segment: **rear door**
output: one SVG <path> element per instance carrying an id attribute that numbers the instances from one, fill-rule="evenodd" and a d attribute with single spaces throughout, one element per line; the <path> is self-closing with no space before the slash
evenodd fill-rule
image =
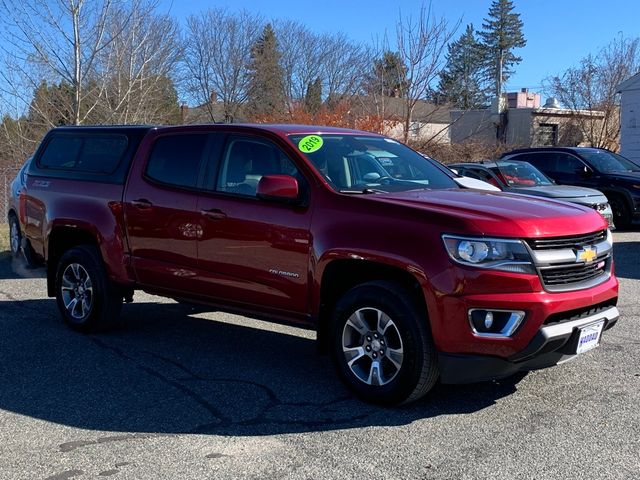
<path id="1" fill-rule="evenodd" d="M 209 189 L 201 194 L 197 208 L 202 217 L 202 235 L 198 237 L 198 263 L 205 283 L 200 285 L 204 292 L 248 308 L 252 305 L 302 314 L 308 312 L 308 292 L 311 208 L 309 199 L 301 206 L 262 200 L 256 197 L 256 188 L 261 177 L 270 174 L 285 174 L 297 177 L 301 191 L 309 194 L 307 181 L 284 150 L 270 139 L 251 134 L 232 134 L 227 138 L 225 147 L 218 161 L 217 174 L 208 178 Z"/>
<path id="2" fill-rule="evenodd" d="M 153 138 L 140 148 L 142 155 L 132 167 L 124 198 L 124 211 L 132 265 L 139 283 L 147 286 L 172 290 L 191 291 L 196 283 L 197 271 L 197 239 L 201 234 L 200 215 L 197 209 L 198 190 L 202 176 L 202 169 L 211 150 L 215 134 L 204 132 L 176 131 Z"/>

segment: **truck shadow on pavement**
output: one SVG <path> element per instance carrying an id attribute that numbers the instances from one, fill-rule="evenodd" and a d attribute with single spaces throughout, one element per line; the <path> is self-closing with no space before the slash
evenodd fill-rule
<path id="1" fill-rule="evenodd" d="M 301 336 L 236 325 L 190 315 L 191 308 L 171 303 L 133 303 L 123 308 L 124 325 L 115 331 L 98 335 L 84 335 L 73 332 L 63 325 L 53 300 L 2 301 L 0 319 L 3 332 L 0 341 L 0 408 L 22 415 L 83 429 L 128 433 L 89 441 L 93 443 L 142 436 L 184 433 L 254 436 L 311 431 L 408 424 L 415 420 L 444 415 L 476 412 L 494 404 L 497 400 L 514 392 L 523 375 L 504 381 L 462 386 L 437 385 L 422 401 L 403 408 L 383 408 L 363 403 L 352 397 L 337 379 L 329 358 L 316 353 L 314 340 Z M 87 444 L 86 437 L 59 446 L 63 450 L 70 450 Z"/>
<path id="2" fill-rule="evenodd" d="M 46 270 L 44 266 L 40 267 L 29 267 L 21 256 L 17 258 L 13 257 L 10 252 L 4 251 L 0 253 L 0 280 L 8 280 L 28 278 L 46 278 Z"/>

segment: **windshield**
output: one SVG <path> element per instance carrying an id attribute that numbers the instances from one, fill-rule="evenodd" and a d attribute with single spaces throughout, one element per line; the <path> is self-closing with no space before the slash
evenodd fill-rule
<path id="1" fill-rule="evenodd" d="M 518 161 L 498 161 L 495 167 L 490 168 L 509 186 L 514 187 L 522 187 L 545 186 L 553 185 L 552 181 L 532 165 L 526 162 Z"/>
<path id="2" fill-rule="evenodd" d="M 433 160 L 427 159 L 399 142 L 383 137 L 331 134 L 305 135 L 297 134 L 288 136 L 294 144 L 310 161 L 315 168 L 329 183 L 335 189 L 344 193 L 371 193 L 375 191 L 392 192 L 420 189 L 434 189 L 459 188 L 450 175 L 440 169 Z"/>
<path id="3" fill-rule="evenodd" d="M 625 172 L 629 171 L 634 172 L 640 172 L 640 167 L 628 159 L 617 154 L 603 150 L 593 150 L 595 151 L 581 152 L 579 154 L 597 170 L 603 173 Z"/>

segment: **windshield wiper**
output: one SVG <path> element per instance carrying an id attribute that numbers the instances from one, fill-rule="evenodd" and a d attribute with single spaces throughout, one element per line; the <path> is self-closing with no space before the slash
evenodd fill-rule
<path id="1" fill-rule="evenodd" d="M 369 188 L 365 188 L 360 190 L 355 190 L 343 189 L 339 190 L 340 193 L 351 194 L 364 194 L 385 193 L 389 193 L 386 191 L 377 189 Z"/>

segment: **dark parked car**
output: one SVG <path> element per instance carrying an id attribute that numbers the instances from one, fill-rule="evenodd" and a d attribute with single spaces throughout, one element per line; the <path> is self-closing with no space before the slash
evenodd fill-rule
<path id="1" fill-rule="evenodd" d="M 37 263 L 34 253 L 29 244 L 23 247 L 23 232 L 21 228 L 20 217 L 20 197 L 24 194 L 26 187 L 26 174 L 31 158 L 27 159 L 11 184 L 11 194 L 9 200 L 7 219 L 10 229 L 10 246 L 13 256 L 18 256 L 22 250 L 28 263 L 31 267 Z"/>
<path id="2" fill-rule="evenodd" d="M 604 193 L 608 199 L 613 211 L 615 225 L 619 228 L 626 228 L 635 220 L 640 219 L 640 166 L 625 157 L 604 149 L 580 147 L 545 147 L 514 150 L 503 155 L 501 159 L 522 160 L 531 163 L 559 184 L 575 185 L 594 188 Z"/>
<path id="3" fill-rule="evenodd" d="M 599 191 L 589 188 L 564 185 L 558 185 L 529 163 L 516 160 L 501 160 L 493 162 L 471 163 L 460 163 L 448 165 L 462 175 L 481 180 L 497 187 L 502 191 L 543 197 L 572 202 L 588 207 L 593 208 L 606 218 L 610 226 L 613 227 L 613 217 L 611 208 L 605 195 Z"/>

